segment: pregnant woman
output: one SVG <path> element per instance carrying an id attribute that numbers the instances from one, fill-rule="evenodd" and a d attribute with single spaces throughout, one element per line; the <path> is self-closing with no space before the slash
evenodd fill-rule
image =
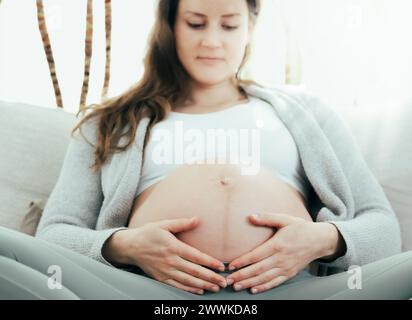
<path id="1" fill-rule="evenodd" d="M 268 88 L 240 77 L 249 55 L 253 32 L 260 9 L 259 0 L 159 0 L 155 25 L 150 36 L 142 80 L 122 95 L 89 107 L 90 111 L 77 125 L 69 145 L 59 178 L 49 198 L 34 238 L 0 228 L 0 296 L 37 298 L 96 299 L 249 299 L 254 292 L 257 299 L 277 299 L 376 298 L 409 299 L 412 295 L 412 252 L 402 253 L 398 221 L 381 187 L 367 166 L 343 120 L 316 97 L 299 90 L 287 88 Z M 343 271 L 356 267 L 363 277 L 354 282 L 363 290 L 348 290 L 349 274 Z M 50 290 L 48 283 L 50 268 L 61 273 L 61 290 Z M 324 277 L 315 276 L 320 267 L 333 267 L 339 271 Z"/>

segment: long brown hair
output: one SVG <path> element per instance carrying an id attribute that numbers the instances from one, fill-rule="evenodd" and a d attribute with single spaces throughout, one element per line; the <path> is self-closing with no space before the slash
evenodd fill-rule
<path id="1" fill-rule="evenodd" d="M 82 136 L 92 145 L 83 134 L 81 127 L 83 123 L 97 116 L 98 121 L 97 133 L 97 145 L 95 151 L 95 163 L 91 168 L 94 172 L 99 171 L 111 152 L 121 152 L 127 150 L 136 138 L 136 130 L 141 119 L 148 116 L 150 120 L 144 140 L 143 151 L 149 138 L 151 128 L 157 123 L 163 120 L 172 109 L 172 105 L 178 104 L 187 99 L 190 93 L 188 90 L 190 78 L 178 59 L 175 46 L 174 27 L 179 0 L 158 0 L 155 23 L 149 36 L 148 47 L 144 60 L 144 73 L 140 81 L 119 96 L 105 100 L 101 103 L 80 108 L 76 116 L 91 109 L 91 112 L 84 116 L 71 132 L 72 137 L 76 130 L 80 129 Z M 235 77 L 239 91 L 244 93 L 241 84 L 258 84 L 252 80 L 245 80 L 240 78 L 242 70 L 250 55 L 250 49 L 249 44 L 245 50 L 244 57 Z M 260 0 L 247 0 L 249 12 L 249 23 L 255 26 L 260 10 Z M 126 135 L 129 141 L 123 146 L 118 146 L 119 139 Z"/>

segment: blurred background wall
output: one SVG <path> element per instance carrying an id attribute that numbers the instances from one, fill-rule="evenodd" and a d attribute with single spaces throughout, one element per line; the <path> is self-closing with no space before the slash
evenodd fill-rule
<path id="1" fill-rule="evenodd" d="M 245 75 L 268 85 L 289 84 L 301 85 L 323 97 L 335 107 L 346 111 L 355 109 L 383 111 L 408 102 L 412 97 L 412 43 L 409 38 L 412 27 L 412 0 L 263 0 L 262 12 L 256 32 L 253 54 Z M 0 6 L 0 100 L 24 102 L 49 107 L 56 107 L 53 89 L 37 23 L 35 1 L 19 0 L 3 0 Z M 44 0 L 44 8 L 59 81 L 66 111 L 76 112 L 78 108 L 83 76 L 87 0 Z M 142 62 L 147 37 L 153 22 L 155 1 L 112 0 L 112 38 L 110 96 L 118 95 L 138 80 L 142 73 Z M 96 0 L 94 4 L 93 54 L 87 103 L 98 103 L 104 78 L 105 48 L 104 23 L 104 0 Z"/>

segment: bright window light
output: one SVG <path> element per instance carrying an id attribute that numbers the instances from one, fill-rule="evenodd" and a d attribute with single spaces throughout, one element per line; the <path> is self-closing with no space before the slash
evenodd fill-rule
<path id="1" fill-rule="evenodd" d="M 248 65 L 246 74 L 259 82 L 271 86 L 285 84 L 300 85 L 323 97 L 335 107 L 345 110 L 382 110 L 401 105 L 412 99 L 412 42 L 408 40 L 412 29 L 412 0 L 263 0 L 261 14 L 256 30 L 252 57 Z M 0 100 L 16 101 L 56 108 L 53 89 L 37 23 L 35 1 L 3 0 L 0 6 Z M 74 112 L 78 111 L 83 75 L 85 26 L 87 0 L 44 0 L 48 28 L 64 103 L 66 111 Z M 112 39 L 110 96 L 119 95 L 140 79 L 143 72 L 143 56 L 145 52 L 147 38 L 154 21 L 154 1 L 112 0 Z M 104 22 L 104 1 L 94 1 L 94 35 L 90 82 L 87 103 L 99 103 L 104 77 L 105 49 Z"/>

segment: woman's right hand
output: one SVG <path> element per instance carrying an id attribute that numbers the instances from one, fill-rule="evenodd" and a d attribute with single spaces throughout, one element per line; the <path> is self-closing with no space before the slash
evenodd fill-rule
<path id="1" fill-rule="evenodd" d="M 185 218 L 177 219 L 163 220 L 146 224 L 141 227 L 118 231 L 119 237 L 122 232 L 122 237 L 121 241 L 123 245 L 125 256 L 124 262 L 140 267 L 146 274 L 157 280 L 186 291 L 199 294 L 203 294 L 203 289 L 217 292 L 222 287 L 226 287 L 226 279 L 215 272 L 202 266 L 205 266 L 223 271 L 224 267 L 223 263 L 216 259 L 198 250 L 178 239 L 174 234 L 195 228 L 199 222 L 197 217 L 190 219 Z"/>

